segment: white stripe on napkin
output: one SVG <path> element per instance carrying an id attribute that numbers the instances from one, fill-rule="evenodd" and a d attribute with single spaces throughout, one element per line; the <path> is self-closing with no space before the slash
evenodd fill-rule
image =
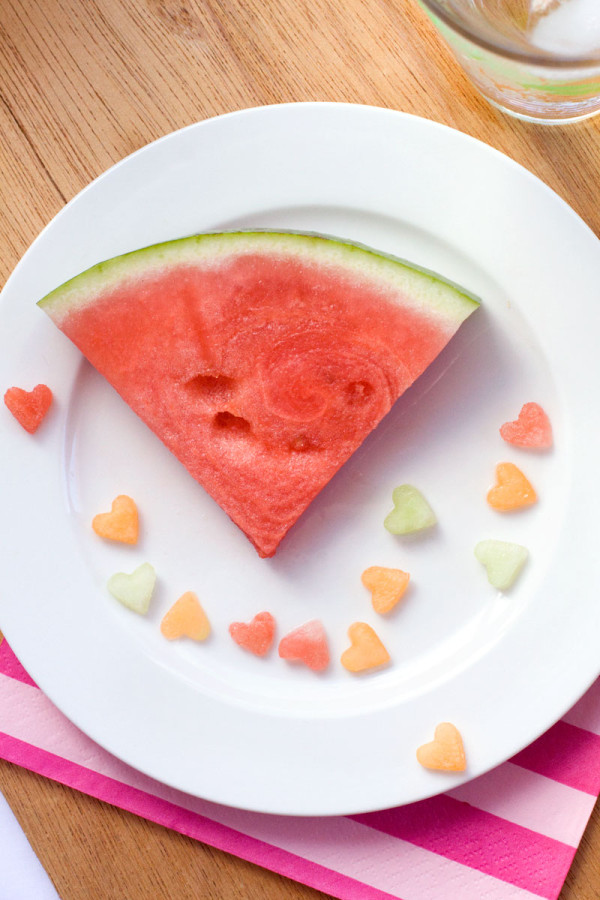
<path id="1" fill-rule="evenodd" d="M 562 784 L 539 774 L 506 762 L 499 767 L 448 792 L 450 796 L 511 822 L 572 846 L 577 846 L 596 801 L 596 797 Z"/>

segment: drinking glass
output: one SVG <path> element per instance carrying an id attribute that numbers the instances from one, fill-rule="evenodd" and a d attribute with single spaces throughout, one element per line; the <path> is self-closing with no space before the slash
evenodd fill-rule
<path id="1" fill-rule="evenodd" d="M 600 112 L 600 0 L 419 0 L 477 89 L 490 102 L 507 113 L 525 120 L 554 124 L 579 120 Z"/>

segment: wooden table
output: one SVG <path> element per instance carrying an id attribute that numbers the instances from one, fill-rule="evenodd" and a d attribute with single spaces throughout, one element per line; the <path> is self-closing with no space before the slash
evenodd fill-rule
<path id="1" fill-rule="evenodd" d="M 450 125 L 487 142 L 533 171 L 571 204 L 596 233 L 600 233 L 600 209 L 596 189 L 600 168 L 600 119 L 557 129 L 520 123 L 493 110 L 474 91 L 414 0 L 311 0 L 84 0 L 2 0 L 0 7 L 0 233 L 1 241 L 0 276 L 3 283 L 36 235 L 73 195 L 117 160 L 167 132 L 214 115 L 256 105 L 309 100 L 346 101 L 400 109 Z M 0 785 L 63 900 L 159 900 L 163 898 L 217 900 L 299 900 L 326 896 L 1 761 Z M 595 811 L 560 900 L 596 900 L 600 895 L 600 813 Z"/>

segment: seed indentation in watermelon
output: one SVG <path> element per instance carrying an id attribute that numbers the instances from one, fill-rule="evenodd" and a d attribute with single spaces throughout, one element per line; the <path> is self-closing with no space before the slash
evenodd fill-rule
<path id="1" fill-rule="evenodd" d="M 224 431 L 236 434 L 243 434 L 251 432 L 252 428 L 250 422 L 241 416 L 237 416 L 226 409 L 216 413 L 213 420 L 215 427 Z"/>
<path id="2" fill-rule="evenodd" d="M 207 403 L 231 400 L 235 390 L 235 379 L 223 374 L 198 374 L 187 381 L 185 385 L 189 391 L 191 396 L 206 401 Z"/>

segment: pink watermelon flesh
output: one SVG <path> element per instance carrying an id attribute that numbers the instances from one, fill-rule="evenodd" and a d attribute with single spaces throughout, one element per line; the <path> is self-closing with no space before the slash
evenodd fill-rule
<path id="1" fill-rule="evenodd" d="M 290 527 L 402 394 L 442 350 L 461 323 L 478 305 L 468 294 L 434 277 L 363 249 L 322 238 L 260 233 L 236 235 L 200 236 L 150 248 L 98 265 L 50 294 L 39 304 L 253 542 L 260 556 L 272 556 Z M 384 267 L 384 277 L 361 268 L 364 255 Z M 409 272 L 409 286 L 388 276 L 389 265 Z M 333 246 L 330 260 L 327 251 L 313 254 L 314 241 Z M 209 238 L 222 240 L 213 254 L 205 249 Z M 203 252 L 194 254 L 194 239 Z"/>
<path id="2" fill-rule="evenodd" d="M 279 644 L 278 652 L 280 657 L 295 662 L 301 662 L 314 671 L 323 671 L 329 665 L 330 659 L 329 647 L 326 634 L 322 623 L 318 620 L 312 620 L 290 632 L 282 638 Z"/>

